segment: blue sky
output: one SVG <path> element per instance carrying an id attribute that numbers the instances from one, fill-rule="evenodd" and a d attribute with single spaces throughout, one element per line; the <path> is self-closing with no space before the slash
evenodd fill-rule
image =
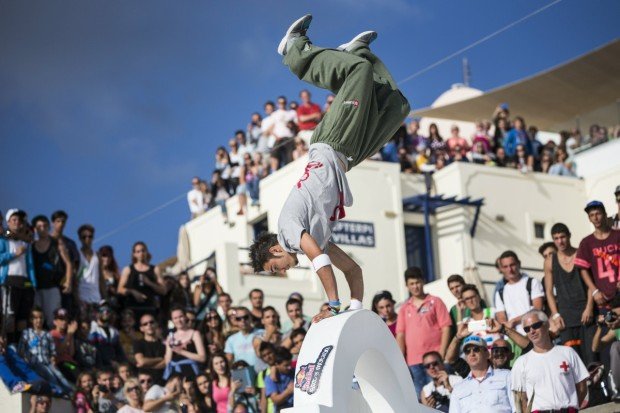
<path id="1" fill-rule="evenodd" d="M 87 222 L 97 227 L 97 235 L 108 233 L 187 191 L 192 175 L 211 176 L 215 147 L 225 144 L 237 128 L 244 129 L 252 112 L 261 110 L 263 103 L 282 94 L 294 99 L 305 85 L 289 73 L 274 50 L 290 22 L 309 11 L 315 16 L 309 35 L 316 45 L 336 47 L 361 31 L 374 28 L 380 34 L 372 49 L 382 58 L 398 81 L 551 2 L 545 1 L 328 0 L 307 2 L 273 1 L 78 1 L 49 2 L 33 1 L 0 1 L 0 151 L 3 160 L 0 210 L 19 206 L 32 216 L 62 208 L 70 214 L 68 234 L 74 237 L 77 226 Z M 426 107 L 453 83 L 461 82 L 461 57 L 467 57 L 472 70 L 471 85 L 485 91 L 572 59 L 619 36 L 620 2 L 613 0 L 564 0 L 526 21 L 430 71 L 400 85 L 414 108 Z M 187 203 L 182 199 L 102 240 L 115 248 L 120 265 L 127 265 L 133 241 L 145 240 L 158 262 L 175 254 L 178 227 L 188 219 Z M 325 92 L 312 88 L 316 102 L 323 104 Z"/>

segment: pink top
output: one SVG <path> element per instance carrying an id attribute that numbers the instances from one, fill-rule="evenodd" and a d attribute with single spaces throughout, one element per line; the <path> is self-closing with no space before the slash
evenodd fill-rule
<path id="1" fill-rule="evenodd" d="M 220 388 L 217 383 L 217 380 L 214 380 L 212 384 L 212 394 L 216 407 L 216 413 L 227 413 L 228 409 L 228 398 L 230 387 L 226 387 Z"/>
<path id="2" fill-rule="evenodd" d="M 413 298 L 409 299 L 400 307 L 396 325 L 396 332 L 405 334 L 406 360 L 408 365 L 413 365 L 422 363 L 422 358 L 423 354 L 429 351 L 439 351 L 441 344 L 442 328 L 453 325 L 448 311 L 442 300 L 438 297 L 428 294 L 420 306 L 416 307 L 412 302 Z"/>

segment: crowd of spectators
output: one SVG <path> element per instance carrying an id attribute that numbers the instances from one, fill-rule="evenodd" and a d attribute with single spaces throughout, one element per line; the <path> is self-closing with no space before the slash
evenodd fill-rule
<path id="1" fill-rule="evenodd" d="M 508 104 L 503 103 L 496 108 L 490 120 L 479 120 L 475 122 L 475 133 L 469 137 L 462 137 L 458 125 L 452 125 L 449 138 L 443 138 L 437 125 L 433 123 L 429 125 L 428 131 L 421 131 L 419 119 L 409 119 L 371 160 L 399 163 L 403 173 L 419 173 L 429 166 L 439 170 L 453 162 L 465 162 L 516 169 L 524 173 L 537 172 L 561 176 L 578 177 L 573 157 L 579 151 L 620 137 L 620 124 L 610 131 L 606 126 L 592 125 L 585 136 L 577 129 L 560 132 L 560 141 L 548 140 L 543 144 L 539 139 L 537 126 L 528 126 L 522 116 L 511 117 Z M 334 99 L 334 95 L 329 95 L 322 107 L 312 101 L 310 91 L 302 90 L 299 95 L 301 103 L 294 101 L 288 102 L 285 96 L 279 96 L 275 105 L 271 100 L 264 104 L 264 115 L 254 112 L 245 130 L 239 129 L 229 141 L 227 147 L 221 146 L 216 149 L 215 164 L 210 183 L 195 176 L 192 181 L 192 188 L 188 193 L 188 201 L 191 217 L 195 218 L 214 206 L 221 206 L 224 218 L 227 223 L 226 199 L 239 194 L 239 210 L 235 213 L 244 215 L 249 199 L 251 206 L 259 206 L 259 181 L 294 160 L 306 154 L 314 130 Z"/>
<path id="2" fill-rule="evenodd" d="M 0 221 L 0 284 L 1 288 L 0 377 L 11 393 L 32 393 L 32 412 L 48 412 L 55 396 L 67 398 L 77 413 L 148 412 L 273 412 L 292 405 L 293 386 L 292 377 L 297 357 L 310 322 L 303 312 L 303 296 L 294 292 L 286 304 L 287 315 L 281 320 L 277 309 L 263 304 L 264 295 L 261 290 L 252 290 L 247 298 L 252 308 L 233 305 L 233 299 L 219 284 L 216 270 L 210 267 L 193 280 L 187 273 L 166 276 L 152 263 L 147 244 L 140 241 L 133 244 L 130 264 L 122 268 L 116 261 L 113 248 L 107 245 L 94 250 L 95 227 L 88 224 L 79 226 L 77 243 L 64 232 L 68 216 L 64 211 L 55 211 L 50 217 L 38 215 L 30 219 L 25 211 L 10 208 Z M 233 297 L 236 304 L 243 297 Z"/>
<path id="3" fill-rule="evenodd" d="M 63 232 L 69 215 L 62 211 L 29 219 L 25 211 L 9 209 L 0 239 L 0 284 L 2 288 L 2 313 L 0 341 L 0 377 L 12 393 L 32 392 L 33 411 L 48 412 L 54 396 L 69 398 L 76 412 L 262 412 L 273 412 L 292 406 L 296 360 L 311 322 L 303 310 L 303 297 L 298 293 L 290 294 L 282 320 L 276 308 L 265 304 L 263 291 L 254 288 L 248 295 L 249 308 L 235 304 L 246 297 L 232 297 L 220 286 L 215 268 L 208 268 L 193 281 L 187 273 L 164 276 L 154 264 L 144 241 L 133 244 L 131 263 L 122 269 L 116 262 L 112 246 L 92 247 L 96 229 L 87 223 L 78 228 L 79 245 Z M 447 286 L 458 302 L 449 310 L 440 298 L 424 292 L 425 274 L 416 266 L 405 271 L 405 284 L 411 297 L 398 304 L 388 290 L 374 295 L 372 308 L 385 322 L 402 351 L 421 402 L 442 411 L 473 412 L 481 406 L 492 406 L 494 412 L 514 412 L 517 406 L 534 411 L 571 411 L 620 397 L 620 224 L 620 186 L 615 191 L 619 212 L 609 217 L 600 201 L 589 202 L 584 210 L 595 231 L 573 247 L 569 227 L 559 222 L 550 229 L 550 241 L 540 247 L 543 282 L 523 272 L 519 258 L 513 251 L 504 251 L 495 262 L 501 277 L 490 304 L 483 300 L 479 289 L 457 274 L 447 277 Z"/>

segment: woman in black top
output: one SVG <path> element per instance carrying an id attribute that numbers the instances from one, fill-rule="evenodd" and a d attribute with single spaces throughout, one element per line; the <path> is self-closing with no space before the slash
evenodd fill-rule
<path id="1" fill-rule="evenodd" d="M 133 310 L 138 321 L 143 314 L 148 313 L 154 314 L 159 306 L 160 297 L 166 293 L 166 287 L 164 283 L 159 269 L 150 264 L 151 256 L 144 242 L 139 241 L 134 244 L 132 251 L 132 264 L 124 268 L 122 272 L 118 287 L 118 293 L 125 296 L 125 307 Z"/>

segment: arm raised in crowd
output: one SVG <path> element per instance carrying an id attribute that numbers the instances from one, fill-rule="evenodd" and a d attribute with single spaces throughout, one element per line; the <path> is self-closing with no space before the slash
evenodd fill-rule
<path id="1" fill-rule="evenodd" d="M 457 331 L 455 335 L 450 342 L 445 354 L 444 361 L 449 364 L 453 363 L 457 360 L 459 356 L 459 352 L 461 341 L 469 335 L 468 327 L 467 323 L 458 323 Z"/>
<path id="2" fill-rule="evenodd" d="M 524 349 L 531 345 L 530 340 L 515 330 L 505 325 L 500 324 L 498 320 L 494 319 L 487 319 L 488 327 L 488 333 L 494 333 L 505 334 L 518 346 L 522 349 Z"/>

